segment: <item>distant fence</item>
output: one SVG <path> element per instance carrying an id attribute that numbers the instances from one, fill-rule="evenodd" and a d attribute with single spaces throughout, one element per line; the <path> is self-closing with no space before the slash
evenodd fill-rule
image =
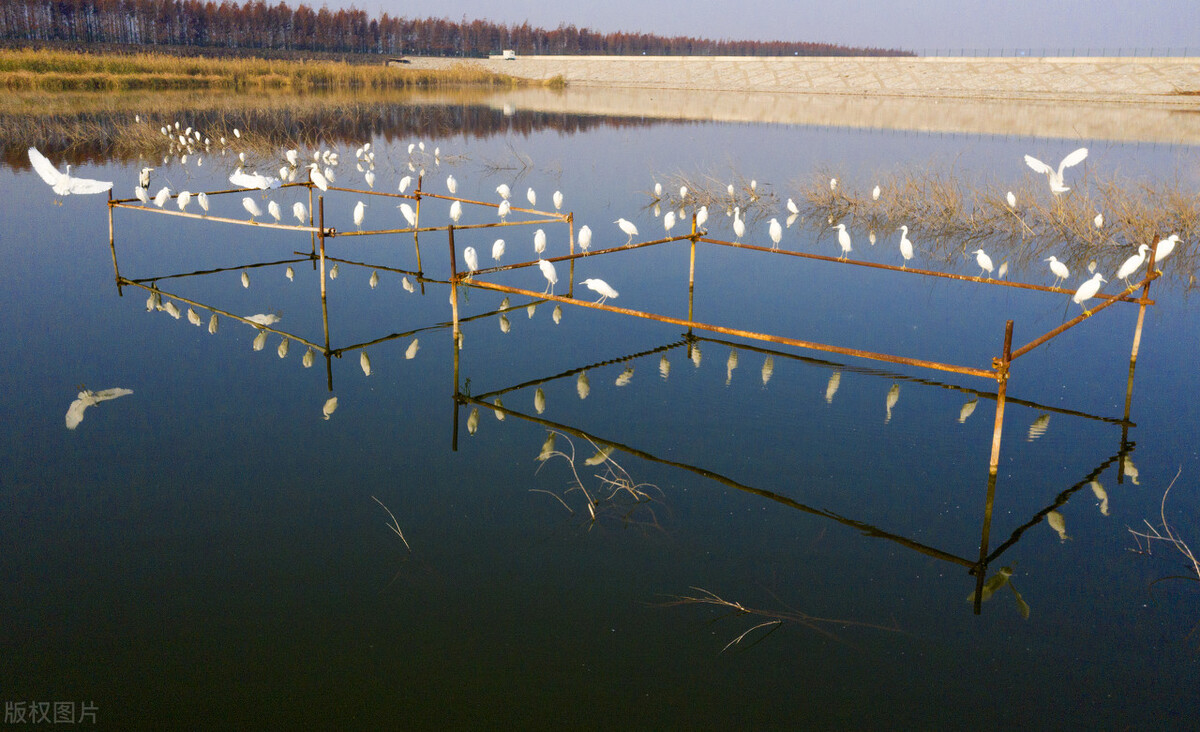
<path id="1" fill-rule="evenodd" d="M 1200 54 L 1200 47 L 1168 47 L 1164 48 L 1146 47 L 1079 47 L 1075 48 L 948 48 L 914 49 L 908 51 L 920 57 L 1097 57 L 1189 57 Z"/>

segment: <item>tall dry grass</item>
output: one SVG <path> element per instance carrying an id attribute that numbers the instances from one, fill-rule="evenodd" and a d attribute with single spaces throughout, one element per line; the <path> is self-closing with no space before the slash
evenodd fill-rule
<path id="1" fill-rule="evenodd" d="M 442 69 L 414 69 L 376 65 L 356 65 L 335 61 L 299 61 L 272 59 L 183 57 L 152 53 L 124 55 L 80 53 L 43 49 L 0 50 L 0 88 L 11 90 L 74 91 L 126 91 L 138 89 L 312 90 L 317 89 L 390 89 L 471 86 L 502 88 L 555 82 L 530 81 L 507 75 L 496 74 L 466 63 Z"/>

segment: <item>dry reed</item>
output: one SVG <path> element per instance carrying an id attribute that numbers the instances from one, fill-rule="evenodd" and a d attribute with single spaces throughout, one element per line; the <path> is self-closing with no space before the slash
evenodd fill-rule
<path id="1" fill-rule="evenodd" d="M 1183 576 L 1177 576 L 1167 577 L 1162 579 L 1185 579 L 1191 581 L 1200 581 L 1200 562 L 1187 544 L 1171 527 L 1166 518 L 1165 507 L 1168 495 L 1181 473 L 1181 468 L 1165 490 L 1160 503 L 1160 513 L 1161 527 L 1156 527 L 1147 520 L 1143 520 L 1149 531 L 1140 532 L 1128 529 L 1137 544 L 1136 553 L 1150 555 L 1153 543 L 1157 541 L 1165 542 L 1180 552 L 1189 566 L 1190 574 Z"/>

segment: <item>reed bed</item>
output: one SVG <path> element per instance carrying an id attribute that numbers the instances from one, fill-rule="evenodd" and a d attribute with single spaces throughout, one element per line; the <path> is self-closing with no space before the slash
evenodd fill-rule
<path id="1" fill-rule="evenodd" d="M 276 59 L 183 57 L 153 53 L 129 54 L 95 54 L 43 49 L 0 50 L 0 87 L 9 90 L 76 91 L 124 91 L 140 89 L 194 89 L 307 91 L 317 89 L 390 89 L 456 87 L 512 88 L 527 85 L 561 85 L 561 79 L 548 82 L 526 80 L 507 75 L 493 73 L 467 63 L 457 64 L 444 69 L 413 69 L 372 65 L 361 65 L 335 61 L 297 61 Z"/>
<path id="2" fill-rule="evenodd" d="M 1150 181 L 1090 174 L 1077 178 L 1070 193 L 1055 197 L 1039 175 L 1011 189 L 934 170 L 904 172 L 879 182 L 880 197 L 874 200 L 871 190 L 858 190 L 841 182 L 831 188 L 831 170 L 820 170 L 777 191 L 760 184 L 754 190 L 740 178 L 734 181 L 734 195 L 729 196 L 728 183 L 710 175 L 667 175 L 661 201 L 651 194 L 651 204 L 666 208 L 709 206 L 710 217 L 727 214 L 737 206 L 748 225 L 745 240 L 766 239 L 763 223 L 773 216 L 783 222 L 790 217 L 784 203 L 791 198 L 799 212 L 791 221 L 827 237 L 837 223 L 845 223 L 859 243 L 867 233 L 892 246 L 898 241 L 901 226 L 907 224 L 919 261 L 960 264 L 972 249 L 986 248 L 997 265 L 1006 260 L 1013 272 L 1046 267 L 1042 260 L 1051 255 L 1067 263 L 1073 272 L 1083 272 L 1092 261 L 1109 277 L 1142 243 L 1152 246 L 1172 233 L 1182 237 L 1163 275 L 1194 288 L 1200 251 L 1194 244 L 1200 233 L 1200 198 L 1177 179 Z M 1006 201 L 1010 189 L 1018 203 L 1011 208 Z M 687 199 L 678 197 L 679 186 L 688 186 Z M 1097 214 L 1103 214 L 1102 227 L 1093 223 Z"/>

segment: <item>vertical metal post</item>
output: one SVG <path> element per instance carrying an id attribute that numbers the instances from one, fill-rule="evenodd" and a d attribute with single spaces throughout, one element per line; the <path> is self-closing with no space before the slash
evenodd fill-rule
<path id="1" fill-rule="evenodd" d="M 425 295 L 425 284 L 423 280 L 423 269 L 417 231 L 420 227 L 421 215 L 421 195 L 423 180 L 423 176 L 418 176 L 417 184 L 414 191 L 415 207 L 415 220 L 413 225 L 414 245 L 416 253 L 417 263 L 417 270 L 419 274 L 418 281 L 421 288 L 421 294 Z"/>
<path id="2" fill-rule="evenodd" d="M 1154 271 L 1156 250 L 1152 247 L 1149 252 L 1149 256 L 1147 264 L 1147 280 L 1143 288 L 1141 296 L 1143 302 L 1139 304 L 1139 311 L 1132 343 L 1131 353 L 1124 406 L 1121 443 L 1119 451 L 1120 463 L 1117 473 L 1118 484 L 1123 484 L 1124 472 L 1124 463 L 1128 450 L 1128 434 L 1134 378 L 1147 305 L 1145 301 L 1148 297 L 1152 280 L 1151 275 Z"/>
<path id="3" fill-rule="evenodd" d="M 688 320 L 693 321 L 694 282 L 697 230 L 696 216 L 694 212 L 691 221 L 690 252 L 689 277 L 688 302 Z"/>
<path id="4" fill-rule="evenodd" d="M 332 365 L 332 355 L 330 351 L 330 341 L 326 292 L 326 266 L 325 249 L 326 233 L 324 211 L 324 201 L 323 196 L 318 196 L 319 246 L 319 256 L 320 288 L 324 337 L 324 344 L 327 375 L 327 387 L 329 391 L 333 392 Z"/>
<path id="5" fill-rule="evenodd" d="M 108 192 L 108 223 L 110 250 L 114 269 L 114 274 L 119 296 L 123 296 L 123 290 L 121 282 L 115 249 L 113 199 L 111 187 Z"/>
<path id="6" fill-rule="evenodd" d="M 993 361 L 998 385 L 996 409 L 985 506 L 980 548 L 979 560 L 974 569 L 976 576 L 976 590 L 973 609 L 975 614 L 981 614 L 982 592 L 985 581 L 991 521 L 997 477 L 1006 394 L 1006 389 L 1011 359 L 1013 320 L 1007 320 L 1003 345 L 1002 357 Z"/>
<path id="7" fill-rule="evenodd" d="M 450 281 L 451 285 L 450 302 L 452 310 L 452 315 L 454 347 L 456 352 L 460 346 L 461 337 L 458 302 L 458 288 L 459 276 L 457 272 L 456 255 L 454 237 L 454 225 L 449 225 L 448 230 L 448 236 L 450 255 L 451 276 Z"/>
<path id="8" fill-rule="evenodd" d="M 566 221 L 568 225 L 569 243 L 569 254 L 573 256 L 575 249 L 574 231 L 573 220 L 573 212 L 569 212 L 566 217 Z M 569 263 L 568 284 L 567 297 L 573 297 L 573 287 L 575 283 L 574 277 L 575 259 L 571 258 Z"/>
<path id="9" fill-rule="evenodd" d="M 460 355 L 456 338 L 455 346 L 452 350 L 454 387 L 453 398 L 454 409 L 453 414 L 452 443 L 452 451 L 456 452 L 458 447 L 459 425 L 460 409 L 462 405 L 460 399 L 459 380 Z"/>
<path id="10" fill-rule="evenodd" d="M 308 222 L 309 226 L 312 226 L 314 217 L 313 202 L 313 185 L 310 179 L 306 186 L 308 193 Z M 311 239 L 312 253 L 315 257 L 316 251 L 316 233 L 311 231 Z"/>

